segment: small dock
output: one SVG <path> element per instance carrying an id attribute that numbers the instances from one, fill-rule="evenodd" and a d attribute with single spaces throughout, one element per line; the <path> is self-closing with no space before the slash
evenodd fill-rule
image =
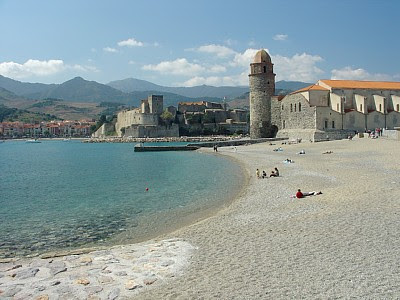
<path id="1" fill-rule="evenodd" d="M 170 146 L 144 146 L 140 144 L 138 144 L 134 146 L 134 152 L 147 152 L 166 151 L 191 151 L 196 150 L 200 148 L 199 146 L 191 145 Z"/>

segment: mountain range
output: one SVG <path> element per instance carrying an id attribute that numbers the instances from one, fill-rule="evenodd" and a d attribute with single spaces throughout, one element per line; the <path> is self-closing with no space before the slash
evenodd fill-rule
<path id="1" fill-rule="evenodd" d="M 185 101 L 207 100 L 212 101 L 221 101 L 225 98 L 228 101 L 242 96 L 249 91 L 249 87 L 235 87 L 227 86 L 217 87 L 204 85 L 191 87 L 168 87 L 157 85 L 147 81 L 131 78 L 117 81 L 113 81 L 107 84 L 103 84 L 93 81 L 88 81 L 80 77 L 76 77 L 61 84 L 26 83 L 8 78 L 0 75 L 0 87 L 9 91 L 20 97 L 37 100 L 49 98 L 60 99 L 65 101 L 98 103 L 103 102 L 116 102 L 134 106 L 138 106 L 141 99 L 145 99 L 150 94 L 163 94 L 165 99 L 166 105 L 177 105 L 178 102 Z M 299 89 L 310 84 L 302 82 L 279 81 L 276 84 L 277 91 L 291 91 Z"/>
<path id="2" fill-rule="evenodd" d="M 0 75 L 0 103 L 8 107 L 22 109 L 38 113 L 53 114 L 61 118 L 82 118 L 86 117 L 91 118 L 106 111 L 108 106 L 103 103 L 115 103 L 120 107 L 139 106 L 142 99 L 146 99 L 151 94 L 162 94 L 164 98 L 164 107 L 172 105 L 177 107 L 179 102 L 208 101 L 221 102 L 225 100 L 232 108 L 249 106 L 248 101 L 249 88 L 244 86 L 237 87 L 231 86 L 216 87 L 204 85 L 191 87 L 168 87 L 159 85 L 143 80 L 131 78 L 111 82 L 107 84 L 102 84 L 95 81 L 89 81 L 80 77 L 76 77 L 61 84 L 28 83 L 15 80 Z M 289 81 L 277 81 L 276 86 L 276 94 L 286 94 L 309 85 L 309 83 Z"/>

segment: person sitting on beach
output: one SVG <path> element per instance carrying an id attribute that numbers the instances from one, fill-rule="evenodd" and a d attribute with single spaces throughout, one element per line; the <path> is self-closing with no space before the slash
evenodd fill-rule
<path id="1" fill-rule="evenodd" d="M 277 168 L 277 167 L 274 168 L 275 170 L 276 177 L 279 177 L 280 174 L 278 169 Z"/>
<path id="2" fill-rule="evenodd" d="M 290 160 L 292 159 L 286 158 L 288 159 L 284 160 L 284 163 L 292 163 L 295 161 Z"/>
<path id="3" fill-rule="evenodd" d="M 262 178 L 267 178 L 267 173 L 266 175 L 265 169 L 262 173 Z"/>
<path id="4" fill-rule="evenodd" d="M 269 177 L 277 177 L 277 174 L 273 171 L 271 171 L 271 173 Z"/>

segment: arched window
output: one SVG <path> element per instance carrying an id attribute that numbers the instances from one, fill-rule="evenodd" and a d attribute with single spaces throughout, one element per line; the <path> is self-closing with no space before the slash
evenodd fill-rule
<path id="1" fill-rule="evenodd" d="M 298 111 L 301 112 L 301 103 L 299 101 L 298 106 Z"/>
<path id="2" fill-rule="evenodd" d="M 296 104 L 294 104 L 294 110 L 296 113 Z"/>
<path id="3" fill-rule="evenodd" d="M 282 127 L 284 130 L 285 128 L 285 120 L 283 120 Z"/>
<path id="4" fill-rule="evenodd" d="M 266 72 L 266 66 L 263 66 L 263 70 L 265 74 Z"/>
<path id="5" fill-rule="evenodd" d="M 379 104 L 379 111 L 382 112 L 382 104 Z"/>
<path id="6" fill-rule="evenodd" d="M 282 103 L 282 110 L 284 110 L 284 105 Z"/>
<path id="7" fill-rule="evenodd" d="M 363 110 L 363 106 L 364 105 L 360 104 L 360 109 L 361 113 Z"/>
<path id="8" fill-rule="evenodd" d="M 290 112 L 293 112 L 293 104 L 290 104 Z"/>

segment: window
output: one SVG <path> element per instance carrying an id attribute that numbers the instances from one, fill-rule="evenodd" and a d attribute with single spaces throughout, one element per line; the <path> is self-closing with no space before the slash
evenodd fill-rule
<path id="1" fill-rule="evenodd" d="M 266 66 L 263 67 L 263 72 L 266 73 Z"/>
<path id="2" fill-rule="evenodd" d="M 332 121 L 332 128 L 335 128 L 335 121 Z"/>
<path id="3" fill-rule="evenodd" d="M 293 104 L 290 104 L 290 112 L 293 112 Z"/>
<path id="4" fill-rule="evenodd" d="M 301 103 L 299 101 L 298 106 L 298 111 L 301 112 Z"/>
<path id="5" fill-rule="evenodd" d="M 339 103 L 337 103 L 337 111 L 339 111 Z"/>
<path id="6" fill-rule="evenodd" d="M 362 112 L 363 111 L 363 107 L 361 103 L 360 105 L 360 111 Z"/>
<path id="7" fill-rule="evenodd" d="M 325 123 L 324 126 L 325 124 L 324 128 L 328 128 L 328 120 L 325 120 Z"/>
<path id="8" fill-rule="evenodd" d="M 282 125 L 283 129 L 285 129 L 285 121 L 284 119 Z"/>
<path id="9" fill-rule="evenodd" d="M 382 104 L 379 104 L 379 111 L 382 112 Z"/>
<path id="10" fill-rule="evenodd" d="M 294 110 L 296 113 L 296 104 L 294 104 Z"/>
<path id="11" fill-rule="evenodd" d="M 284 110 L 284 105 L 282 103 L 282 110 Z"/>
<path id="12" fill-rule="evenodd" d="M 397 109 L 397 113 L 398 112 L 400 111 L 400 104 L 398 104 L 396 105 Z"/>

